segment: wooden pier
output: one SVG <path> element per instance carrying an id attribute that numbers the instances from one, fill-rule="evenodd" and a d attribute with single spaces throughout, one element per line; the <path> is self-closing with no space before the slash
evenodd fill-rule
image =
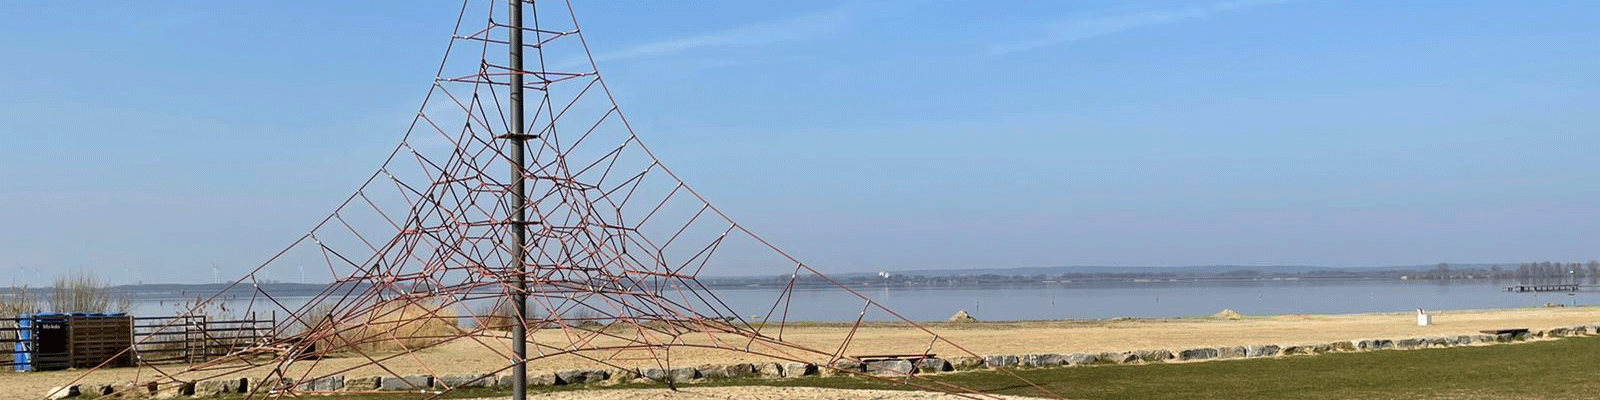
<path id="1" fill-rule="evenodd" d="M 1522 285 L 1506 287 L 1504 291 L 1511 292 L 1575 292 L 1579 290 L 1580 285 L 1574 284 L 1544 284 L 1542 285 Z"/>

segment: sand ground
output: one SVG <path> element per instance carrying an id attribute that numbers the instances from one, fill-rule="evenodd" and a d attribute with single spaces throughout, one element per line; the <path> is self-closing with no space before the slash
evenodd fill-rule
<path id="1" fill-rule="evenodd" d="M 1388 313 L 1254 317 L 1235 320 L 1201 318 L 953 323 L 929 323 L 925 328 L 961 347 L 935 340 L 933 334 L 902 324 L 868 324 L 857 329 L 843 354 L 854 355 L 933 352 L 945 358 L 967 355 L 1098 352 L 1269 344 L 1288 345 L 1367 339 L 1395 339 L 1441 335 L 1474 334 L 1483 329 L 1508 328 L 1538 329 L 1600 322 L 1600 307 L 1437 311 L 1432 326 L 1416 326 L 1413 313 Z M 659 366 L 658 357 L 668 359 L 672 367 L 777 360 L 733 350 L 747 345 L 756 350 L 805 361 L 825 360 L 852 331 L 851 325 L 811 323 L 786 325 L 781 338 L 798 347 L 764 346 L 737 336 L 693 334 L 675 338 L 646 337 L 642 340 L 705 346 L 678 348 L 666 353 L 643 351 L 586 351 L 581 356 L 561 355 L 530 361 L 530 370 L 538 372 L 597 367 L 589 358 L 605 359 L 612 366 Z M 502 338 L 479 337 L 459 340 L 384 361 L 385 370 L 370 366 L 355 368 L 369 360 L 356 356 L 297 362 L 290 369 L 292 376 L 340 374 L 352 377 L 400 374 L 467 374 L 504 370 L 510 343 Z M 81 371 L 61 371 L 26 373 L 0 373 L 0 396 L 39 393 L 77 379 L 81 383 L 125 382 L 157 376 L 160 372 L 148 367 Z M 542 331 L 534 334 L 535 347 L 551 352 L 577 343 L 600 347 L 626 341 L 601 335 L 584 337 L 582 332 Z M 222 374 L 257 377 L 263 369 L 183 373 L 186 380 L 206 380 Z M 184 364 L 159 367 L 167 373 L 183 371 Z M 611 335 L 638 337 L 638 332 L 607 332 Z M 776 337 L 778 332 L 770 327 L 762 332 Z"/>

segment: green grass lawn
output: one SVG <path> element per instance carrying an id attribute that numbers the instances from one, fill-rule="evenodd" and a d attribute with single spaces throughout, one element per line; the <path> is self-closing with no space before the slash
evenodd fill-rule
<path id="1" fill-rule="evenodd" d="M 1508 345 L 1399 351 L 1384 351 L 1192 363 L 1032 369 L 1016 370 L 1017 374 L 1070 399 L 1359 399 L 1587 399 L 1600 397 L 1600 336 Z M 983 371 L 928 375 L 930 379 L 1001 394 L 1041 396 L 1037 389 L 1026 386 L 1001 372 Z M 851 377 L 815 377 L 798 379 L 711 381 L 679 387 L 747 385 L 896 389 L 903 387 L 873 380 Z M 416 395 L 323 397 L 329 399 L 395 399 L 422 398 Z M 507 391 L 475 391 L 448 398 L 503 396 Z M 606 390 L 610 388 L 661 387 L 641 384 L 599 388 L 560 388 L 552 390 Z"/>

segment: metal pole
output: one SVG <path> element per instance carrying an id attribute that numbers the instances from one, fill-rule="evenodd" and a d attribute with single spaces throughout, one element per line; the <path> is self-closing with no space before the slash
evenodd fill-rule
<path id="1" fill-rule="evenodd" d="M 524 153 L 525 147 L 524 116 L 523 61 L 522 0 L 509 0 L 509 65 L 510 70 L 509 107 L 509 123 L 508 138 L 513 141 L 510 156 L 512 164 L 511 201 L 511 222 L 513 242 L 511 248 L 514 290 L 512 298 L 517 316 L 513 325 L 513 348 L 516 359 L 513 367 L 514 381 L 513 400 L 523 400 L 527 398 L 526 338 L 527 310 L 526 254 L 525 167 Z"/>

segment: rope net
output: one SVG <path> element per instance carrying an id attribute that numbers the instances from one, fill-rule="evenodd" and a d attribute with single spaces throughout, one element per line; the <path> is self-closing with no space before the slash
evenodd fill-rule
<path id="1" fill-rule="evenodd" d="M 597 69 L 569 3 L 525 2 L 525 70 L 513 70 L 504 62 L 509 44 L 504 1 L 465 0 L 437 75 L 409 129 L 380 167 L 336 209 L 297 240 L 216 295 L 199 301 L 183 315 L 201 315 L 227 306 L 229 314 L 278 316 L 268 339 L 234 347 L 221 356 L 178 365 L 143 364 L 138 368 L 95 368 L 74 382 L 123 381 L 120 391 L 156 390 L 218 379 L 249 377 L 248 398 L 296 397 L 331 390 L 323 384 L 336 376 L 433 377 L 432 386 L 407 389 L 436 397 L 464 387 L 487 386 L 524 361 L 533 375 L 599 367 L 619 375 L 670 382 L 674 377 L 651 374 L 713 359 L 731 363 L 793 362 L 814 364 L 821 369 L 972 397 L 991 397 L 975 389 L 940 382 L 910 370 L 865 372 L 851 346 L 862 326 L 881 319 L 917 335 L 879 352 L 979 356 L 803 264 L 740 225 L 679 179 L 635 135 Z M 860 300 L 861 310 L 835 320 L 852 321 L 796 338 L 788 312 L 808 305 L 796 292 L 818 288 Z M 749 275 L 748 271 L 785 272 L 788 281 L 776 298 L 728 304 L 696 278 L 704 274 Z M 298 269 L 333 282 L 318 294 L 290 299 L 263 289 L 267 272 Z M 517 168 L 508 154 L 514 131 L 526 132 L 526 224 L 513 224 L 510 177 Z M 525 78 L 527 127 L 513 131 L 507 121 L 511 75 Z M 510 239 L 517 228 L 527 229 L 526 271 L 514 269 Z M 511 348 L 509 326 L 520 323 L 528 333 L 528 358 L 518 360 Z M 510 303 L 519 273 L 528 283 L 528 314 L 516 315 Z M 1014 375 L 1020 385 L 1038 387 Z"/>

